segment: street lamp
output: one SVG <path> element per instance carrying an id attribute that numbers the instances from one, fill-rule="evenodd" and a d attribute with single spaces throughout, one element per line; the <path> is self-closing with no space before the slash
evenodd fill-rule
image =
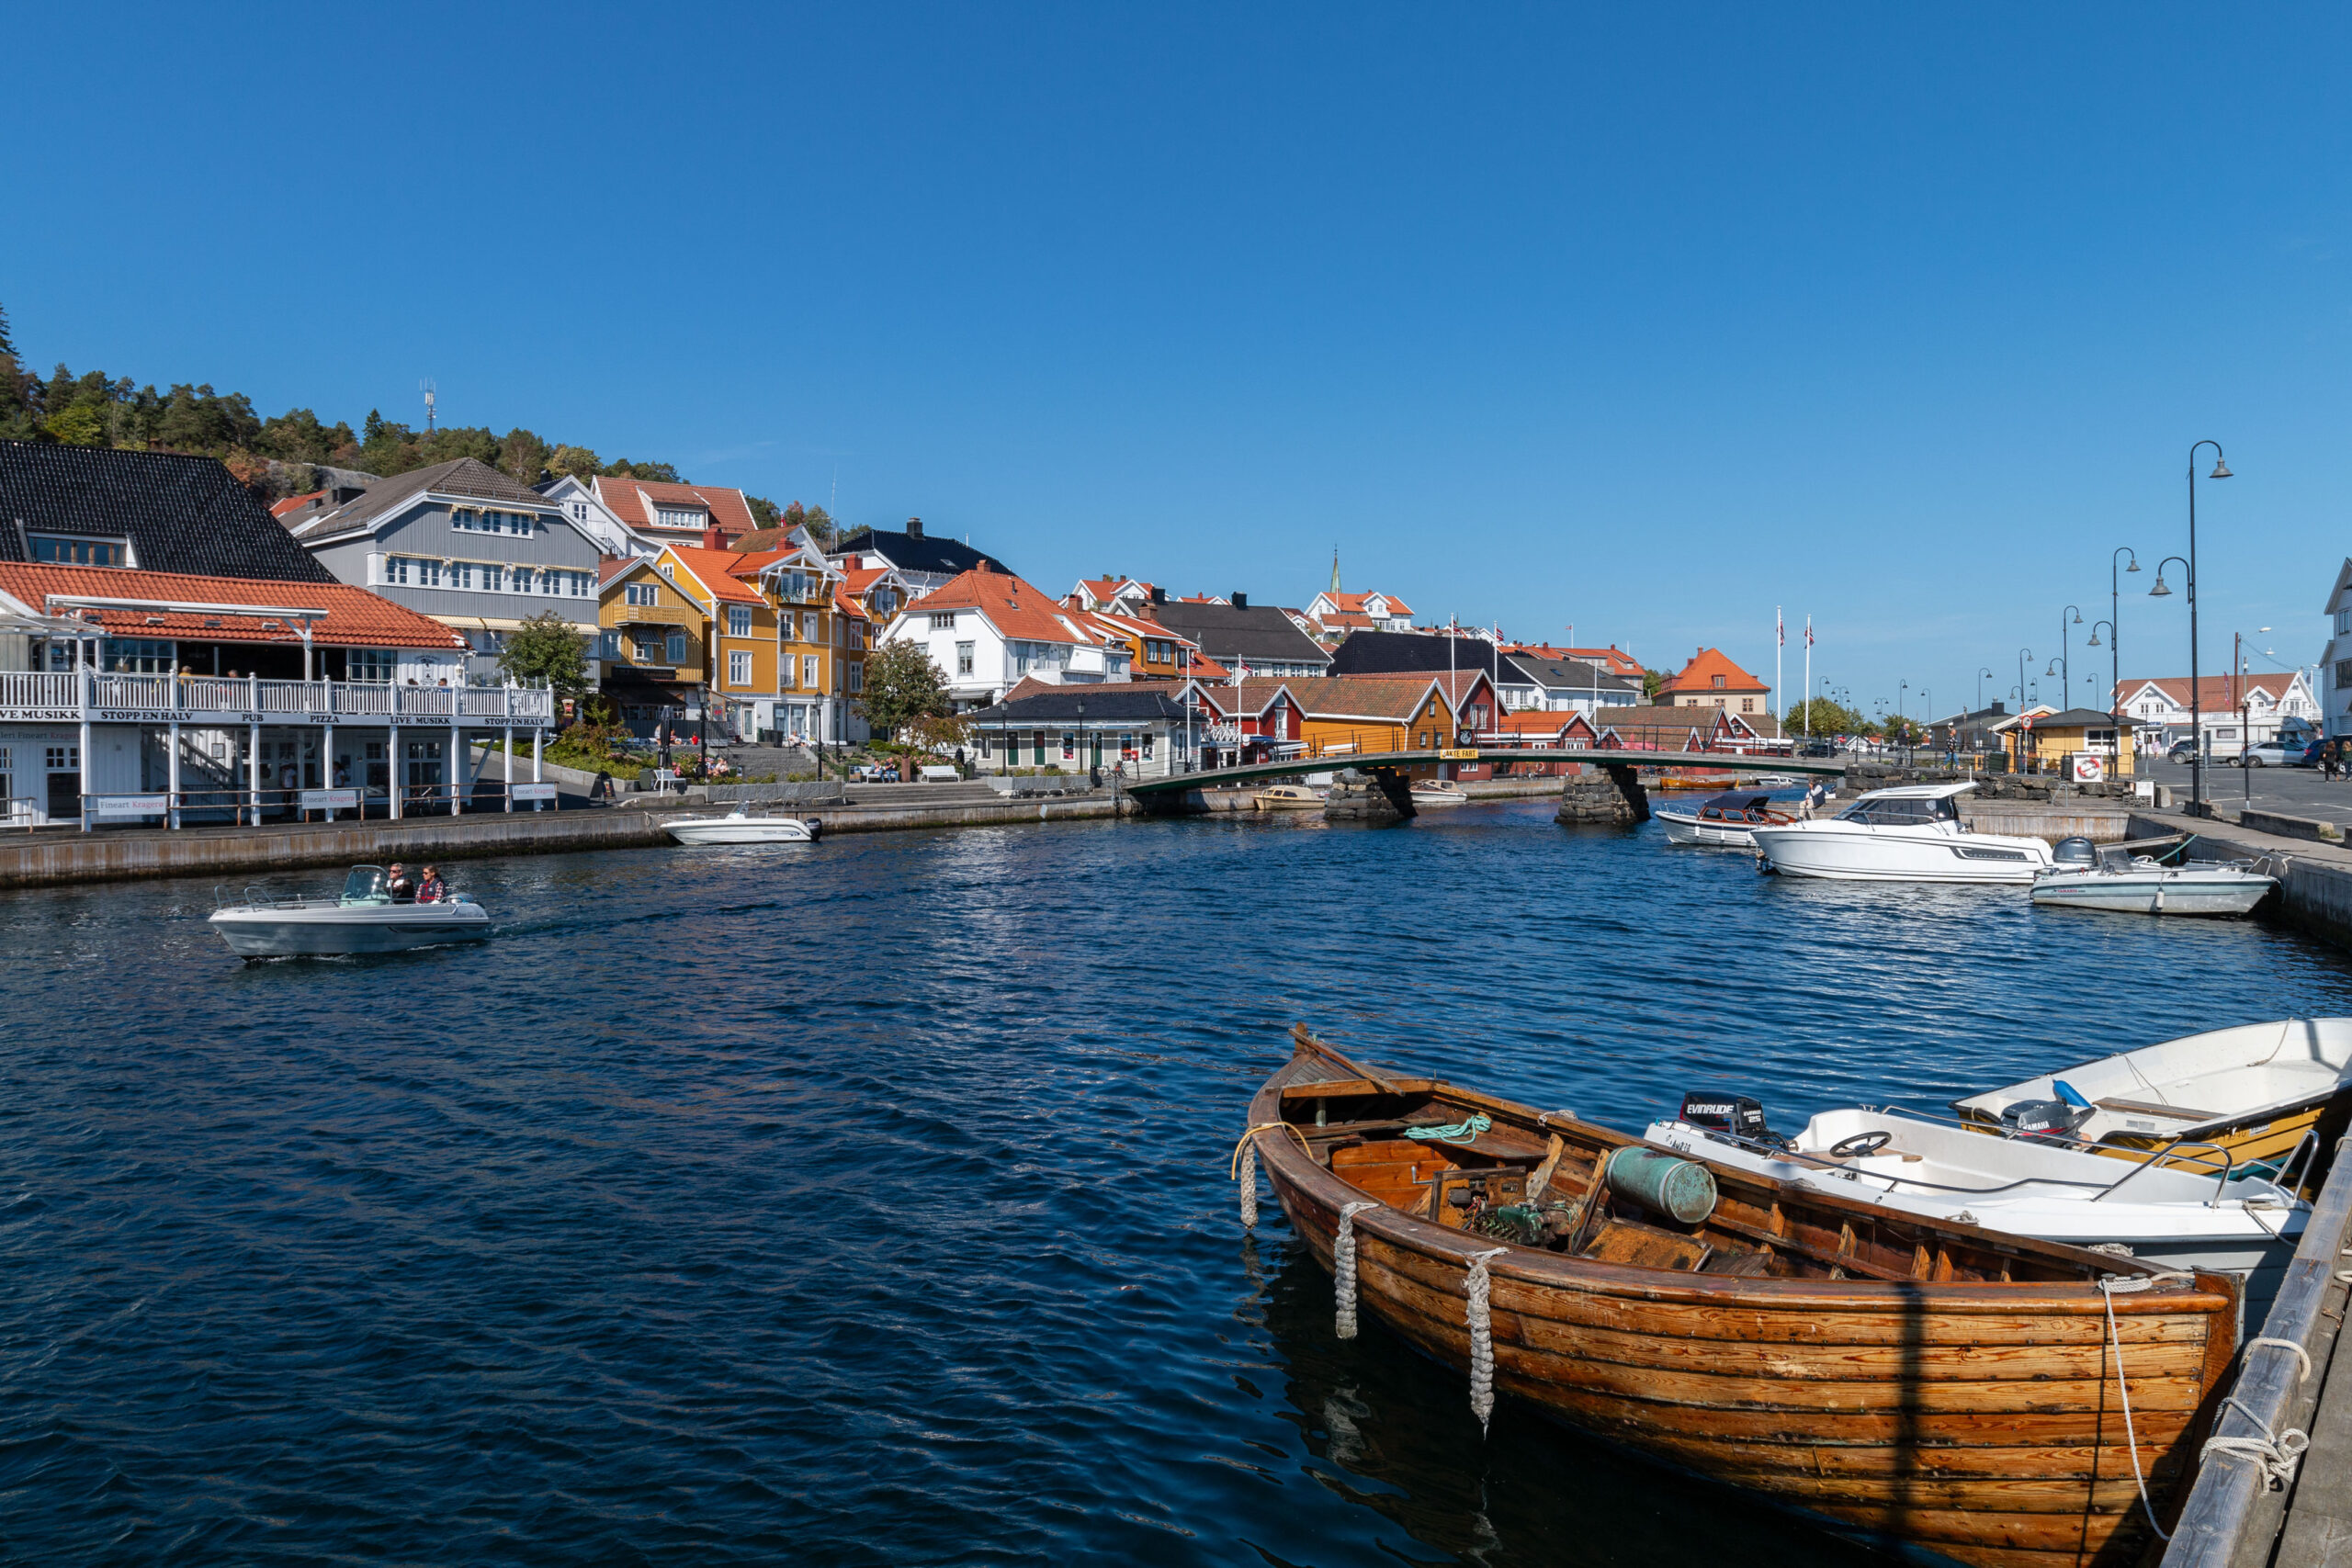
<path id="1" fill-rule="evenodd" d="M 2111 650 L 2110 718 L 2113 723 L 2114 750 L 2111 759 L 2120 772 L 2121 719 L 2120 710 L 2120 696 L 2115 690 L 2120 682 L 2113 673 L 2113 654 Z M 2099 628 L 2104 626 L 2109 633 L 2110 649 L 2117 637 L 2113 621 L 2102 620 L 2093 623 L 2088 647 L 2095 649 L 2100 646 Z M 2094 678 L 2086 674 L 2086 682 Z"/>
<path id="2" fill-rule="evenodd" d="M 2192 759 L 2192 810 L 2199 816 L 2204 800 L 2205 740 L 2201 722 L 2201 697 L 2198 643 L 2195 493 L 2197 453 L 2206 444 L 2215 446 L 2216 462 L 2208 479 L 2220 479 L 2233 477 L 2227 467 L 2220 443 L 2208 439 L 2192 444 L 2188 456 L 2188 554 L 2184 562 L 2190 627 L 2192 728 L 2195 743 Z M 2161 576 L 2164 562 L 2159 563 L 2157 584 L 2150 596 L 2169 594 Z M 2182 558 L 2171 556 L 2166 561 Z"/>
<path id="3" fill-rule="evenodd" d="M 1983 690 L 1983 681 L 1987 678 L 1994 678 L 1994 672 L 1987 667 L 1981 667 L 1976 675 L 1976 695 L 1975 711 L 1980 712 L 1984 711 Z"/>
<path id="4" fill-rule="evenodd" d="M 2018 702 L 2018 714 L 2022 716 L 2024 708 L 2029 705 L 2027 679 L 2025 670 L 2026 663 L 2034 657 L 2030 649 L 2020 649 L 2018 652 L 2018 682 L 2016 689 Z M 2024 722 L 2020 716 L 2017 731 L 2018 738 L 2017 755 L 2017 772 L 2023 773 L 2027 760 Z"/>
<path id="5" fill-rule="evenodd" d="M 2084 624 L 2079 607 L 2070 604 L 2062 610 L 2062 653 L 2057 662 L 2054 672 L 2062 673 L 2062 690 L 2067 702 L 2071 702 L 2071 672 L 2069 637 L 2071 625 Z"/>
<path id="6" fill-rule="evenodd" d="M 2132 558 L 2126 570 L 2135 573 L 2140 570 L 2135 553 L 2130 546 L 2116 547 L 2110 556 L 2111 600 L 2109 627 L 2110 666 L 2110 716 L 2114 719 L 2119 749 L 2122 726 L 2120 709 L 2120 580 L 2116 558 L 2129 555 Z M 2093 646 L 2097 646 L 2096 626 L 2093 635 Z"/>

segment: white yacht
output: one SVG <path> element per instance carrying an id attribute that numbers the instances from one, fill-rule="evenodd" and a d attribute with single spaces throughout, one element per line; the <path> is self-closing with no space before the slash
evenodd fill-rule
<path id="1" fill-rule="evenodd" d="M 1784 874 L 1845 880 L 1966 883 L 2029 883 L 2053 862 L 2050 846 L 2039 838 L 1974 833 L 1961 821 L 1955 800 L 1976 785 L 1964 783 L 1899 786 L 1865 793 L 1836 817 L 1754 827 L 1751 831 L 1761 866 Z"/>
<path id="2" fill-rule="evenodd" d="M 695 845 L 815 841 L 822 829 L 818 822 L 782 815 L 753 815 L 740 804 L 733 812 L 725 816 L 678 818 L 666 824 L 666 830 L 681 843 Z"/>
<path id="3" fill-rule="evenodd" d="M 1990 1138 L 1953 1122 L 1892 1109 L 1854 1108 L 1822 1112 L 1785 1140 L 1770 1134 L 1755 1101 L 1738 1097 L 1691 1095 L 1679 1116 L 1652 1123 L 1645 1140 L 1690 1155 L 1932 1218 L 2084 1247 L 2122 1247 L 2140 1258 L 2177 1268 L 2228 1270 L 2248 1280 L 2247 1322 L 2259 1324 L 2309 1217 L 2310 1207 L 2289 1184 L 2293 1177 L 2262 1167 L 2252 1172 L 2205 1145 L 2184 1145 L 2130 1165 L 2030 1134 Z"/>
<path id="4" fill-rule="evenodd" d="M 235 953 L 248 958 L 378 953 L 484 939 L 492 933 L 488 912 L 465 893 L 451 894 L 431 903 L 395 899 L 384 867 L 362 864 L 352 868 L 338 897 L 277 899 L 253 897 L 216 908 L 208 920 Z"/>
<path id="5" fill-rule="evenodd" d="M 1679 845 L 1703 845 L 1753 848 L 1753 829 L 1759 825 L 1798 821 L 1796 814 L 1776 809 L 1770 794 L 1755 790 L 1732 790 L 1713 796 L 1690 808 L 1655 806 L 1651 814 L 1664 825 L 1669 842 Z"/>
<path id="6" fill-rule="evenodd" d="M 2277 879 L 2241 863 L 2208 863 L 2169 867 L 2127 845 L 2095 846 L 2087 838 L 2066 838 L 2056 846 L 2053 867 L 2038 874 L 2029 897 L 2034 904 L 2121 912 L 2165 915 L 2241 916 L 2250 913 L 2277 885 Z"/>

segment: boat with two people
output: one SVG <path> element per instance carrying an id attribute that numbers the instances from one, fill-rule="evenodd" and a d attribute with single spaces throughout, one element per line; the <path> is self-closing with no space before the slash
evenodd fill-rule
<path id="1" fill-rule="evenodd" d="M 415 885 L 379 865 L 355 865 L 338 896 L 282 898 L 257 897 L 250 887 L 241 902 L 220 904 L 207 919 L 234 953 L 250 959 L 288 956 L 324 956 L 390 953 L 484 939 L 492 933 L 488 912 L 469 895 L 459 891 L 424 900 L 415 897 Z"/>
<path id="2" fill-rule="evenodd" d="M 2060 1139 L 2109 1158 L 2142 1159 L 2152 1150 L 2194 1144 L 2222 1150 L 2242 1173 L 2252 1164 L 2282 1179 L 2290 1167 L 2301 1167 L 2298 1187 L 2312 1188 L 2306 1148 L 2333 1147 L 2352 1114 L 2352 1017 L 2276 1020 L 2206 1032 L 2085 1062 L 1951 1102 L 1951 1110 L 1979 1133 Z"/>
<path id="3" fill-rule="evenodd" d="M 1719 794 L 1689 809 L 1665 807 L 1653 807 L 1652 816 L 1663 823 L 1669 842 L 1679 845 L 1702 845 L 1753 848 L 1753 829 L 1758 826 L 1800 820 L 1798 814 L 1780 808 L 1767 791 L 1736 790 Z"/>
<path id="4" fill-rule="evenodd" d="M 665 829 L 678 842 L 690 845 L 792 842 L 815 842 L 821 834 L 821 822 L 779 814 L 753 814 L 741 805 L 726 816 L 683 818 L 665 823 Z"/>
<path id="5" fill-rule="evenodd" d="M 1739 1486 L 1849 1539 L 1984 1568 L 2123 1563 L 2154 1541 L 2154 1516 L 2169 1516 L 2209 1405 L 2233 1363 L 2242 1287 L 2224 1272 L 2176 1272 L 2139 1259 L 2022 1237 L 1645 1144 L 1605 1127 L 1433 1078 L 1384 1074 L 1351 1060 L 1298 1029 L 1291 1059 L 1256 1091 L 1238 1153 L 1261 1160 L 1294 1233 L 1334 1280 L 1336 1332 L 1353 1337 L 1362 1310 L 1440 1364 L 1468 1372 L 1472 1410 L 1484 1425 L 1498 1394 L 1663 1464 Z M 1254 1216 L 1255 1169 L 1244 1164 L 1245 1221 Z M 2128 1399 L 2132 1435 L 2115 1413 Z"/>
<path id="6" fill-rule="evenodd" d="M 1408 792 L 1416 807 L 1452 807 L 1466 805 L 1470 798 L 1454 781 L 1441 779 L 1425 779 L 1413 783 Z"/>
<path id="7" fill-rule="evenodd" d="M 1957 883 L 2028 883 L 2052 863 L 2051 847 L 2039 838 L 1976 833 L 1959 818 L 1957 797 L 1977 787 L 1971 782 L 1892 787 L 1865 793 L 1835 817 L 1757 826 L 1751 829 L 1760 869 L 1787 875 L 1840 880 Z"/>
<path id="8" fill-rule="evenodd" d="M 2255 870 L 2251 861 L 2199 862 L 2168 866 L 2165 856 L 2139 852 L 2164 843 L 2179 853 L 2191 840 L 2177 836 L 2100 847 L 2080 835 L 2060 840 L 2053 852 L 2053 866 L 2038 874 L 2029 895 L 2035 905 L 2161 915 L 2242 916 L 2248 914 L 2278 886 L 2277 878 Z"/>
<path id="9" fill-rule="evenodd" d="M 1327 805 L 1325 794 L 1307 786 L 1297 784 L 1278 784 L 1256 793 L 1254 803 L 1258 810 L 1320 810 Z"/>
<path id="10" fill-rule="evenodd" d="M 1905 1212 L 2048 1241 L 2127 1254 L 2166 1268 L 2226 1272 L 2246 1280 L 2246 1322 L 2258 1324 L 2278 1289 L 2312 1209 L 2287 1175 L 2263 1166 L 2243 1167 L 2213 1146 L 2186 1142 L 2146 1153 L 2128 1168 L 2062 1140 L 2022 1134 L 1989 1139 L 1950 1116 L 1868 1105 L 1821 1111 L 1791 1135 L 1771 1132 L 1758 1100 L 1740 1094 L 1687 1094 L 1677 1115 L 1654 1122 L 1643 1134 L 1647 1142 L 1800 1185 L 1860 1195 Z"/>

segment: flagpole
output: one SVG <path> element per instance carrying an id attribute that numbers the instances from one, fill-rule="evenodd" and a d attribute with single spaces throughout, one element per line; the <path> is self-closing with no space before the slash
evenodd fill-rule
<path id="1" fill-rule="evenodd" d="M 1809 613 L 1806 618 L 1804 647 L 1804 675 L 1806 696 L 1802 711 L 1805 716 L 1805 733 L 1810 739 L 1810 703 L 1811 699 L 1810 663 L 1814 641 L 1814 635 Z"/>
<path id="2" fill-rule="evenodd" d="M 1776 636 L 1775 694 L 1781 699 L 1776 722 L 1784 733 L 1785 696 L 1782 664 L 1785 642 L 1784 622 L 1782 606 L 1776 605 Z"/>

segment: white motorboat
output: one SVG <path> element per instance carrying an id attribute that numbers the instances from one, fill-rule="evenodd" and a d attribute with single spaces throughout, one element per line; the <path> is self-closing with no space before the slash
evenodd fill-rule
<path id="1" fill-rule="evenodd" d="M 1409 796 L 1417 807 L 1451 807 L 1467 804 L 1469 796 L 1453 781 L 1430 779 L 1417 782 L 1410 786 Z"/>
<path id="2" fill-rule="evenodd" d="M 2334 1103 L 2352 1086 L 2352 1017 L 2275 1021 L 2203 1032 L 2084 1063 L 1952 1102 L 1952 1111 L 1984 1131 L 2000 1133 L 2026 1128 L 2128 1159 L 2176 1140 L 2193 1140 L 2224 1148 L 2236 1162 L 2291 1160 Z"/>
<path id="3" fill-rule="evenodd" d="M 2051 847 L 2040 839 L 1974 833 L 1961 821 L 1955 798 L 1975 787 L 1971 782 L 1899 786 L 1865 793 L 1836 817 L 1760 826 L 1750 829 L 1762 868 L 1789 875 L 1845 880 L 1960 883 L 2026 883 L 2052 863 Z"/>
<path id="4" fill-rule="evenodd" d="M 1304 810 L 1323 808 L 1328 801 L 1322 792 L 1299 784 L 1279 784 L 1258 792 L 1255 797 L 1255 807 L 1261 810 Z"/>
<path id="5" fill-rule="evenodd" d="M 816 841 L 821 831 L 820 823 L 783 815 L 752 815 L 741 805 L 724 817 L 683 818 L 666 824 L 666 830 L 682 844 L 732 844 Z"/>
<path id="6" fill-rule="evenodd" d="M 1753 848 L 1753 828 L 1778 822 L 1792 822 L 1800 819 L 1792 813 L 1775 810 L 1770 794 L 1751 790 L 1724 792 L 1700 803 L 1695 808 L 1654 807 L 1651 815 L 1663 823 L 1669 842 L 1679 845 L 1703 845 Z"/>
<path id="7" fill-rule="evenodd" d="M 2032 1135 L 1988 1138 L 1958 1123 L 1894 1109 L 1853 1108 L 1822 1112 L 1785 1140 L 1770 1133 L 1758 1103 L 1741 1096 L 1690 1095 L 1679 1116 L 1652 1123 L 1645 1140 L 1683 1153 L 1950 1223 L 1970 1224 L 2018 1235 L 2084 1247 L 2121 1247 L 2136 1258 L 2171 1267 L 2230 1271 L 2248 1280 L 2247 1322 L 2259 1324 L 2310 1214 L 2310 1205 L 2267 1167 L 2250 1173 L 2211 1147 L 2184 1145 L 2126 1168 L 2095 1154 Z"/>
<path id="8" fill-rule="evenodd" d="M 488 912 L 465 894 L 452 894 L 431 903 L 393 898 L 385 868 L 370 865 L 353 866 L 339 897 L 277 899 L 252 898 L 216 908 L 208 920 L 235 953 L 248 958 L 390 953 L 486 938 L 492 933 Z"/>
<path id="9" fill-rule="evenodd" d="M 2068 838 L 2058 842 L 2052 868 L 2038 874 L 2029 897 L 2034 904 L 2145 914 L 2241 916 L 2250 913 L 2277 885 L 2277 879 L 2239 863 L 2207 863 L 2168 867 L 2124 844 L 2097 847 L 2086 838 Z"/>

